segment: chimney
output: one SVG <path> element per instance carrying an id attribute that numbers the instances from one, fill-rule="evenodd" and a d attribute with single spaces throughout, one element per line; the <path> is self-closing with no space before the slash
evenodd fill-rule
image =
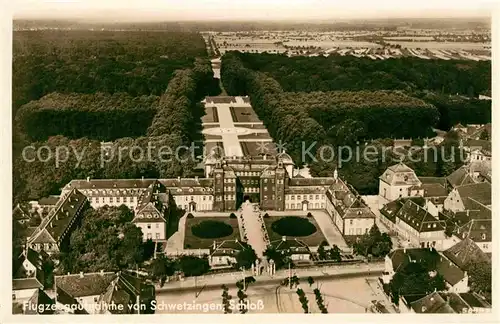
<path id="1" fill-rule="evenodd" d="M 84 276 L 83 272 L 80 272 L 79 276 L 80 278 L 84 278 Z"/>
<path id="2" fill-rule="evenodd" d="M 87 177 L 86 180 L 88 183 L 90 181 L 90 177 Z"/>

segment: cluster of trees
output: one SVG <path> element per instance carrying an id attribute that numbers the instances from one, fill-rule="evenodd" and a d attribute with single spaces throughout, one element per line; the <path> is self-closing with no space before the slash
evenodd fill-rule
<path id="1" fill-rule="evenodd" d="M 471 262 L 467 267 L 467 272 L 469 275 L 469 285 L 471 290 L 483 295 L 491 299 L 492 287 L 492 263 L 485 261 L 481 261 L 479 262 Z"/>
<path id="2" fill-rule="evenodd" d="M 101 148 L 101 142 L 84 138 L 74 140 L 61 136 L 54 136 L 43 142 L 31 143 L 32 147 L 26 150 L 24 156 L 20 155 L 14 159 L 14 202 L 30 199 L 36 199 L 52 194 L 58 194 L 61 188 L 72 179 L 99 178 L 144 178 L 173 178 L 181 175 L 186 177 L 191 175 L 195 163 L 188 151 L 179 151 L 179 159 L 175 158 L 175 149 L 183 144 L 182 140 L 176 134 L 152 137 L 122 138 L 113 142 L 110 148 Z M 163 147 L 170 147 L 174 151 L 170 156 L 159 150 Z M 61 150 L 56 154 L 58 148 L 68 148 L 68 151 Z M 122 150 L 120 155 L 120 148 L 130 148 L 127 150 Z M 148 156 L 148 144 L 151 148 Z M 48 148 L 40 150 L 41 146 Z M 57 165 L 57 158 L 60 162 Z"/>
<path id="3" fill-rule="evenodd" d="M 328 143 L 335 145 L 354 145 L 358 139 L 370 139 L 388 137 L 400 138 L 417 137 L 429 135 L 432 126 L 436 126 L 439 116 L 437 109 L 421 100 L 407 95 L 400 91 L 362 91 L 343 91 L 286 93 L 281 102 L 282 107 L 298 111 L 303 111 L 321 125 L 327 136 Z"/>
<path id="4" fill-rule="evenodd" d="M 324 300 L 319 289 L 320 288 L 316 288 L 312 291 L 314 292 L 316 301 L 319 309 L 320 309 L 321 313 L 328 313 L 328 311 L 325 305 L 324 304 Z"/>
<path id="5" fill-rule="evenodd" d="M 299 288 L 298 288 L 296 292 L 299 297 L 299 302 L 300 302 L 303 309 L 304 313 L 309 313 L 309 308 L 308 304 L 309 302 L 303 289 Z"/>
<path id="6" fill-rule="evenodd" d="M 475 98 L 469 98 L 461 96 L 425 92 L 416 94 L 423 100 L 435 106 L 439 111 L 440 118 L 436 128 L 443 130 L 448 130 L 458 123 L 462 123 L 463 125 L 472 124 L 485 124 L 491 122 L 492 116 L 492 100 L 482 100 Z"/>
<path id="7" fill-rule="evenodd" d="M 154 245 L 147 241 L 143 243 L 143 235 L 141 229 L 132 224 L 133 212 L 123 205 L 119 207 L 104 207 L 96 210 L 89 208 L 84 213 L 81 226 L 72 233 L 68 250 L 60 253 L 59 258 L 62 273 L 97 272 L 101 270 L 108 271 L 114 271 L 124 269 L 134 268 L 152 257 L 154 252 Z"/>
<path id="8" fill-rule="evenodd" d="M 204 112 L 203 106 L 199 102 L 206 94 L 217 94 L 219 90 L 217 81 L 213 77 L 210 61 L 206 58 L 197 58 L 192 69 L 187 69 L 176 71 L 174 76 L 169 83 L 165 93 L 161 95 L 156 115 L 147 131 L 147 135 L 151 137 L 167 134 L 175 134 L 181 137 L 184 143 L 188 143 L 200 139 L 197 130 L 201 129 L 201 117 Z"/>
<path id="9" fill-rule="evenodd" d="M 230 301 L 232 298 L 228 291 L 229 291 L 228 287 L 226 285 L 222 285 L 222 291 L 223 289 L 222 298 L 222 302 L 224 309 L 224 314 L 228 314 L 232 313 L 232 310 L 230 306 Z"/>
<path id="10" fill-rule="evenodd" d="M 335 245 L 329 249 L 325 249 L 325 247 L 329 244 L 325 241 L 324 241 L 320 243 L 320 244 L 317 251 L 319 261 L 320 260 L 328 260 L 337 261 L 337 262 L 341 261 L 341 252 L 339 248 Z"/>
<path id="11" fill-rule="evenodd" d="M 85 137 L 98 140 L 109 141 L 124 137 L 136 137 L 144 135 L 156 113 L 159 97 L 153 95 L 137 97 L 133 97 L 125 93 L 108 94 L 104 93 L 85 94 L 73 93 L 68 94 L 58 93 L 51 93 L 39 99 L 30 102 L 22 106 L 16 114 L 16 122 L 21 130 L 30 141 L 45 141 L 51 136 L 60 135 L 75 139 Z"/>
<path id="12" fill-rule="evenodd" d="M 411 57 L 383 60 L 372 60 L 368 58 L 360 58 L 336 55 L 312 57 L 297 56 L 291 58 L 283 55 L 242 53 L 240 56 L 245 66 L 253 70 L 268 73 L 279 82 L 285 91 L 294 92 L 303 92 L 341 90 L 349 90 L 353 91 L 362 90 L 428 90 L 442 93 L 453 94 L 459 93 L 471 97 L 475 97 L 491 89 L 491 62 L 487 61 L 451 60 L 427 60 Z"/>
<path id="13" fill-rule="evenodd" d="M 360 255 L 367 256 L 382 257 L 388 254 L 391 250 L 393 245 L 391 239 L 387 233 L 381 233 L 376 224 L 374 224 L 368 233 L 364 234 L 360 239 L 353 244 L 353 246 L 355 253 Z"/>
<path id="14" fill-rule="evenodd" d="M 427 265 L 420 262 L 409 262 L 406 266 L 396 272 L 389 285 L 390 292 L 392 296 L 392 301 L 397 305 L 399 302 L 399 296 L 410 295 L 426 295 L 432 292 L 444 290 L 446 286 L 442 275 L 434 271 L 429 271 L 429 267 Z"/>
<path id="15" fill-rule="evenodd" d="M 126 92 L 133 96 L 162 94 L 165 88 L 176 70 L 191 67 L 195 57 L 207 57 L 206 45 L 200 34 L 196 33 L 161 31 L 130 31 L 126 33 L 119 31 L 61 30 L 38 30 L 36 31 L 15 31 L 13 35 L 13 103 L 16 107 L 55 91 L 65 93 Z"/>
<path id="16" fill-rule="evenodd" d="M 335 169 L 338 169 L 339 175 L 356 189 L 361 195 L 378 194 L 379 177 L 388 167 L 401 161 L 414 170 L 418 176 L 428 176 L 445 177 L 463 165 L 465 154 L 461 148 L 457 132 L 451 131 L 446 134 L 444 141 L 437 146 L 423 147 L 423 141 L 414 141 L 413 145 L 418 145 L 421 149 L 409 150 L 406 148 L 395 149 L 391 147 L 394 141 L 384 139 L 373 141 L 367 144 L 363 143 L 358 146 L 361 153 L 361 158 L 357 159 L 353 158 L 346 163 L 340 164 L 337 159 L 330 161 L 325 161 L 317 154 L 317 161 L 313 162 L 309 165 L 311 174 L 315 176 L 332 177 Z M 363 153 L 366 148 L 368 152 L 373 152 L 369 159 L 363 158 Z M 368 151 L 367 146 L 368 144 L 370 148 Z"/>

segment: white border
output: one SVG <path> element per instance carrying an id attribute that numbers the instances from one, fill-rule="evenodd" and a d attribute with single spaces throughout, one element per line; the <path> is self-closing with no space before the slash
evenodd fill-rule
<path id="1" fill-rule="evenodd" d="M 278 323 L 302 322 L 335 323 L 343 322 L 358 323 L 432 323 L 436 322 L 445 323 L 465 323 L 500 322 L 499 309 L 500 287 L 497 282 L 500 274 L 498 269 L 499 263 L 498 253 L 493 253 L 493 308 L 491 314 L 462 315 L 411 315 L 401 314 L 397 315 L 365 314 L 348 315 L 332 314 L 327 315 L 315 314 L 295 314 L 255 315 L 247 314 L 243 316 L 234 315 L 144 315 L 139 317 L 135 315 L 107 316 L 80 316 L 70 315 L 48 316 L 34 316 L 12 315 L 11 284 L 11 251 L 12 219 L 11 215 L 12 177 L 11 156 L 12 152 L 11 133 L 11 105 L 12 19 L 12 6 L 16 1 L 2 0 L 0 16 L 0 38 L 2 51 L 0 55 L 0 137 L 2 152 L 0 156 L 0 204 L 2 212 L 0 218 L 0 228 L 4 229 L 0 236 L 2 249 L 1 254 L 4 266 L 0 267 L 1 288 L 0 307 L 0 323 L 29 323 L 33 322 L 66 323 L 102 323 L 117 322 L 124 323 L 139 322 L 158 323 L 173 322 L 199 323 L 204 322 L 229 323 L 239 322 L 246 323 L 253 323 L 260 321 Z M 495 125 L 500 125 L 500 103 L 500 63 L 500 5 L 496 2 L 494 6 L 492 36 L 493 120 Z M 493 233 L 500 233 L 498 223 L 500 218 L 499 211 L 499 200 L 493 199 Z M 499 155 L 499 140 L 500 132 L 493 128 L 493 162 Z M 500 178 L 493 171 L 493 198 L 500 190 Z M 499 251 L 498 235 L 493 235 L 493 251 Z"/>

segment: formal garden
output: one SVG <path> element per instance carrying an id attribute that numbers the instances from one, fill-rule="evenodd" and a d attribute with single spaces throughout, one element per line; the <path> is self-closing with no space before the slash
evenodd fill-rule
<path id="1" fill-rule="evenodd" d="M 309 246 L 319 246 L 322 241 L 326 240 L 319 226 L 316 222 L 313 217 L 301 216 L 270 216 L 263 218 L 269 237 L 270 241 L 280 240 L 284 235 L 288 238 L 297 238 Z"/>
<path id="2" fill-rule="evenodd" d="M 214 241 L 221 242 L 225 240 L 228 241 L 232 241 L 241 240 L 237 218 L 233 218 L 228 215 L 228 217 L 191 217 L 188 215 L 185 226 L 184 249 L 207 249 L 211 247 Z"/>

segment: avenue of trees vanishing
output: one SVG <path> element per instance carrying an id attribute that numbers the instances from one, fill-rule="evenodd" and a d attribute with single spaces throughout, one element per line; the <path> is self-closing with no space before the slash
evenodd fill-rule
<path id="1" fill-rule="evenodd" d="M 24 92 L 24 98 L 40 100 L 27 103 L 19 109 L 15 119 L 13 141 L 14 202 L 26 199 L 36 199 L 51 194 L 57 194 L 64 184 L 74 178 L 126 178 L 190 176 L 195 163 L 192 159 L 182 162 L 172 158 L 170 162 L 161 160 L 135 162 L 126 151 L 119 162 L 117 151 L 119 147 L 141 147 L 145 153 L 149 142 L 157 148 L 164 146 L 175 148 L 185 145 L 189 147 L 192 141 L 199 140 L 200 116 L 204 113 L 200 100 L 207 95 L 216 95 L 220 90 L 212 72 L 204 41 L 199 34 L 183 33 L 153 33 L 150 40 L 145 34 L 127 37 L 115 32 L 86 32 L 65 33 L 63 39 L 58 45 L 55 40 L 42 42 L 43 46 L 32 35 L 26 36 L 16 43 L 15 58 L 33 55 L 51 54 L 60 56 L 66 60 L 71 60 L 72 55 L 76 57 L 72 65 L 81 67 L 81 73 L 59 70 L 62 74 L 69 73 L 74 77 L 98 77 L 95 72 L 83 68 L 85 62 L 94 60 L 95 52 L 114 59 L 129 59 L 134 62 L 145 62 L 158 53 L 164 65 L 173 60 L 172 65 L 184 69 L 169 72 L 161 91 L 151 89 L 124 93 L 119 89 L 108 89 L 96 87 L 89 89 L 74 84 L 72 89 L 56 86 L 45 86 L 43 91 L 33 97 Z M 68 161 L 56 167 L 54 154 L 46 161 L 29 162 L 21 157 L 22 148 L 32 144 L 36 149 L 46 145 L 54 151 L 57 146 L 65 146 L 81 152 L 85 150 L 82 163 L 77 163 L 75 154 L 70 152 Z M 110 161 L 104 165 L 100 164 L 101 150 L 100 141 L 110 141 Z M 25 68 L 36 70 L 36 65 L 19 63 Z M 121 70 L 119 65 L 108 64 L 107 68 Z M 20 85 L 14 82 L 14 92 L 21 91 Z M 34 158 L 35 151 L 31 150 L 27 160 Z M 103 70 L 103 78 L 113 73 Z M 153 70 L 158 74 L 162 71 L 159 67 Z M 185 63 L 180 66 L 176 65 L 179 60 Z M 146 80 L 152 76 L 145 74 Z M 44 82 L 35 77 L 36 82 Z M 47 94 L 43 99 L 38 97 Z"/>
<path id="2" fill-rule="evenodd" d="M 393 145 L 391 138 L 413 138 L 416 145 L 423 138 L 433 136 L 432 127 L 443 126 L 447 131 L 455 122 L 470 123 L 486 123 L 491 121 L 491 102 L 456 96 L 451 97 L 445 92 L 459 89 L 445 89 L 418 77 L 417 71 L 430 71 L 439 70 L 440 61 L 430 61 L 414 59 L 386 60 L 402 69 L 413 67 L 405 78 L 406 88 L 390 86 L 381 79 L 373 80 L 374 86 L 359 91 L 354 84 L 361 81 L 352 70 L 360 59 L 358 72 L 364 76 L 364 69 L 393 71 L 389 63 L 353 58 L 288 58 L 279 55 L 228 53 L 222 57 L 221 72 L 224 89 L 231 95 L 249 95 L 254 109 L 263 121 L 273 138 L 286 144 L 286 150 L 296 162 L 309 163 L 313 176 L 331 176 L 338 166 L 335 159 L 331 162 L 302 161 L 302 142 L 308 147 L 313 143 L 317 143 L 310 152 L 314 153 L 324 144 L 331 146 L 359 144 L 362 152 L 366 143 L 375 144 L 377 155 L 376 161 L 352 161 L 342 166 L 341 175 L 362 194 L 374 194 L 377 190 L 378 178 L 388 166 L 395 163 L 393 158 L 399 159 L 405 155 L 397 152 L 384 151 L 384 147 Z M 436 160 L 408 163 L 422 176 L 445 176 L 461 165 L 461 161 L 447 162 L 443 157 L 449 158 L 451 147 L 455 147 L 455 154 L 459 154 L 459 140 L 456 134 L 450 134 L 438 149 L 439 155 Z M 287 76 L 298 74 L 308 82 L 325 71 L 325 81 L 329 72 L 328 64 L 334 65 L 344 61 L 353 66 L 345 72 L 341 68 L 337 77 L 345 77 L 344 86 L 317 87 L 313 88 L 301 87 L 299 83 L 290 82 L 294 87 L 286 85 Z M 474 81 L 478 92 L 488 88 L 489 80 L 485 81 L 484 62 L 455 62 L 455 71 L 447 60 L 443 72 L 452 71 L 460 84 L 468 82 L 472 75 L 482 78 L 484 82 Z M 281 78 L 278 72 L 279 68 L 288 70 Z M 284 67 L 273 65 L 274 60 L 282 62 Z M 425 148 L 412 154 L 424 155 Z M 310 59 L 316 64 L 302 62 Z M 374 78 L 367 73 L 366 79 Z M 297 65 L 297 72 L 292 70 Z M 309 68 L 304 69 L 303 63 Z"/>

